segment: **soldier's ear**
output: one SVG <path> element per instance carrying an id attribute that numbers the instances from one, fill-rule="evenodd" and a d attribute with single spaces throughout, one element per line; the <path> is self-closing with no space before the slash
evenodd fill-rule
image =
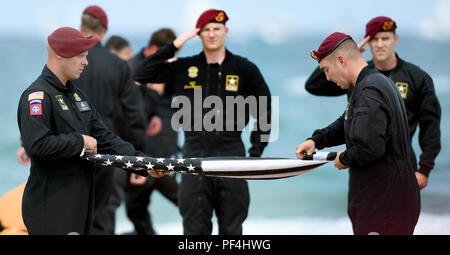
<path id="1" fill-rule="evenodd" d="M 337 63 L 342 64 L 340 65 L 344 64 L 346 59 L 344 55 L 338 55 L 337 58 Z"/>

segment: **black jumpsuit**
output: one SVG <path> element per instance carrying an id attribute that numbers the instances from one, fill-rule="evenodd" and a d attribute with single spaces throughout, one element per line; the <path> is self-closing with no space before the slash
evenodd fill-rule
<path id="1" fill-rule="evenodd" d="M 403 60 L 396 55 L 398 60 L 398 64 L 393 70 L 380 72 L 392 79 L 401 93 L 405 103 L 408 119 L 410 139 L 412 139 L 419 125 L 419 132 L 418 139 L 422 152 L 420 156 L 419 167 L 418 171 L 428 177 L 431 170 L 434 168 L 435 160 L 441 149 L 440 133 L 441 108 L 434 89 L 433 81 L 429 75 L 417 66 Z M 327 81 L 324 72 L 317 67 L 305 83 L 305 89 L 312 94 L 324 96 L 339 96 L 351 92 L 342 89 L 331 81 Z M 368 61 L 370 67 L 375 67 L 373 61 Z M 415 169 L 417 168 L 417 164 L 415 164 Z"/>
<path id="2" fill-rule="evenodd" d="M 138 186 L 130 184 L 126 185 L 126 209 L 127 215 L 135 227 L 136 234 L 141 235 L 152 235 L 157 234 L 153 227 L 151 215 L 149 211 L 149 206 L 153 190 L 157 190 L 177 207 L 178 203 L 178 195 L 179 185 L 175 179 L 175 175 L 158 178 L 148 177 L 144 185 Z M 160 117 L 162 121 L 162 129 L 156 136 L 145 136 L 146 146 L 145 153 L 151 157 L 164 158 L 169 158 L 177 154 L 178 148 L 178 133 L 172 129 L 170 124 L 174 109 L 171 108 L 171 97 L 164 94 L 160 98 L 157 92 L 148 87 L 149 84 L 140 85 L 141 94 L 144 100 L 144 111 L 148 123 L 152 117 L 156 115 Z M 145 59 L 143 50 L 129 61 L 133 70 L 139 66 Z"/>
<path id="3" fill-rule="evenodd" d="M 76 232 L 80 234 L 89 234 L 93 224 L 94 178 L 95 174 L 93 164 L 80 158 L 84 143 L 81 134 L 92 136 L 97 140 L 98 153 L 106 153 L 128 155 L 144 155 L 135 151 L 132 145 L 123 141 L 106 126 L 95 109 L 86 98 L 85 94 L 70 81 L 64 86 L 54 74 L 45 66 L 40 77 L 25 90 L 20 99 L 18 109 L 18 123 L 24 148 L 31 161 L 30 175 L 25 188 L 22 204 L 22 213 L 24 222 L 30 234 L 66 234 L 72 232 Z"/>
<path id="4" fill-rule="evenodd" d="M 143 109 L 143 103 L 138 89 L 133 80 L 130 68 L 126 61 L 122 60 L 102 46 L 99 42 L 90 50 L 87 59 L 89 64 L 85 68 L 79 79 L 72 82 L 85 93 L 94 108 L 96 108 L 106 125 L 124 140 L 131 143 L 137 150 L 144 151 L 145 147 L 145 143 L 144 139 L 146 127 Z M 115 175 L 128 176 L 120 169 L 115 169 L 109 166 L 96 166 L 96 194 L 94 208 L 95 213 L 93 234 L 114 234 L 115 222 L 115 205 L 111 204 L 110 199 L 114 200 L 115 190 L 119 184 L 114 179 Z M 120 123 L 115 123 L 115 121 L 120 115 Z"/>
<path id="5" fill-rule="evenodd" d="M 153 82 L 166 84 L 166 91 L 167 95 L 185 96 L 190 99 L 193 114 L 190 120 L 183 120 L 184 122 L 190 121 L 190 131 L 185 129 L 185 143 L 182 150 L 184 157 L 237 156 L 245 156 L 245 150 L 241 137 L 242 130 L 237 130 L 237 115 L 232 118 L 226 118 L 226 111 L 222 112 L 223 120 L 223 130 L 230 130 L 229 127 L 234 127 L 234 131 L 206 130 L 202 125 L 202 121 L 195 122 L 197 113 L 204 117 L 212 110 L 206 107 L 200 109 L 201 112 L 196 111 L 195 103 L 200 103 L 200 107 L 208 95 L 218 96 L 223 102 L 224 109 L 226 109 L 226 96 L 233 98 L 238 96 L 249 97 L 247 96 L 265 97 L 268 102 L 265 109 L 259 112 L 265 112 L 267 116 L 258 119 L 256 130 L 252 131 L 250 140 L 252 145 L 249 151 L 250 156 L 260 157 L 267 143 L 261 136 L 270 134 L 270 129 L 260 128 L 265 118 L 270 125 L 271 98 L 269 90 L 262 76 L 257 67 L 246 59 L 226 51 L 226 56 L 222 64 L 208 64 L 203 52 L 192 57 L 180 58 L 176 62 L 167 63 L 166 60 L 173 57 L 177 49 L 172 43 L 162 47 L 153 55 L 146 59 L 144 63 L 136 70 L 134 75 L 136 80 L 142 83 Z M 242 224 L 248 213 L 249 199 L 248 185 L 245 180 L 239 180 L 223 178 L 215 178 L 187 175 L 183 174 L 179 194 L 179 209 L 183 219 L 184 234 L 212 234 L 212 225 L 211 221 L 213 210 L 215 210 L 219 225 L 219 234 L 242 234 Z M 201 102 L 194 102 L 195 88 L 199 89 L 202 95 Z M 246 114 L 245 125 L 249 120 L 249 114 Z"/>
<path id="6" fill-rule="evenodd" d="M 311 138 L 315 141 L 317 150 L 346 143 L 346 150 L 341 154 L 340 159 L 343 164 L 350 166 L 349 174 L 348 213 L 353 225 L 354 234 L 367 234 L 371 232 L 376 232 L 382 234 L 413 234 L 420 212 L 420 197 L 418 185 L 414 172 L 414 163 L 411 159 L 413 155 L 409 136 L 407 115 L 403 101 L 393 82 L 373 68 L 369 66 L 363 69 L 359 75 L 349 100 L 346 112 L 333 123 L 323 129 L 316 130 Z"/>

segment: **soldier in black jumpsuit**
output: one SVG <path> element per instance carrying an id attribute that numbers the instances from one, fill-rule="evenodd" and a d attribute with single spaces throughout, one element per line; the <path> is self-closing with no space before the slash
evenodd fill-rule
<path id="1" fill-rule="evenodd" d="M 151 196 L 154 190 L 158 190 L 161 194 L 176 206 L 178 206 L 178 194 L 179 186 L 174 175 L 157 178 L 149 177 L 143 185 L 139 186 L 128 184 L 126 188 L 126 209 L 127 215 L 134 225 L 136 234 L 141 235 L 153 235 L 157 234 L 152 223 L 152 217 L 149 211 L 149 205 L 151 200 Z M 157 92 L 150 87 L 153 84 L 149 83 L 140 86 L 142 96 L 144 100 L 144 111 L 148 124 L 155 115 L 161 118 L 162 122 L 162 128 L 160 132 L 153 136 L 145 136 L 146 146 L 145 153 L 151 157 L 162 158 L 169 158 L 175 156 L 178 151 L 178 132 L 171 128 L 171 119 L 175 110 L 171 108 L 171 104 L 172 98 L 164 93 L 160 98 Z M 144 48 L 138 53 L 134 57 L 128 61 L 134 70 L 147 58 L 144 54 Z M 168 37 L 165 43 L 161 41 L 162 45 L 154 44 L 148 46 L 159 47 L 174 40 L 175 36 L 173 33 L 173 39 Z M 152 34 L 151 43 L 155 34 L 159 33 L 161 39 L 162 29 Z"/>
<path id="2" fill-rule="evenodd" d="M 391 70 L 379 71 L 393 81 L 401 94 L 405 104 L 408 117 L 409 131 L 411 141 L 416 131 L 417 127 L 419 127 L 418 141 L 422 151 L 419 162 L 419 169 L 415 161 L 415 169 L 428 178 L 430 171 L 434 168 L 435 160 L 441 149 L 440 133 L 441 107 L 435 92 L 433 82 L 431 78 L 427 73 L 417 66 L 401 59 L 396 52 L 397 65 Z M 317 67 L 305 83 L 305 89 L 312 94 L 322 96 L 339 96 L 347 93 L 348 97 L 351 93 L 351 89 L 344 90 L 337 86 L 331 81 L 327 81 L 324 73 Z M 372 21 L 384 17 L 377 17 L 368 23 L 368 27 L 373 26 L 376 33 L 378 26 Z M 368 62 L 369 66 L 376 68 L 373 60 Z M 391 21 L 386 16 L 386 20 Z M 381 33 L 383 29 L 381 26 Z"/>
<path id="3" fill-rule="evenodd" d="M 106 17 L 106 13 L 98 6 L 90 6 L 85 9 L 82 18 L 81 30 L 86 34 L 92 34 L 100 40 L 89 52 L 87 59 L 89 64 L 81 75 L 80 78 L 74 81 L 75 85 L 85 92 L 91 103 L 97 110 L 107 126 L 110 128 L 124 140 L 131 143 L 137 150 L 144 151 L 145 147 L 145 143 L 144 139 L 146 127 L 144 116 L 142 99 L 132 77 L 131 71 L 127 62 L 114 55 L 101 45 L 104 34 L 99 31 L 107 31 L 107 22 L 100 23 L 102 17 Z M 96 187 L 94 227 L 92 234 L 114 234 L 115 230 L 115 207 L 109 203 L 113 189 L 113 185 L 118 186 L 113 177 L 123 170 L 110 167 L 96 166 Z M 115 123 L 115 119 L 121 114 L 121 123 Z M 98 26 L 89 26 L 93 21 L 97 21 Z M 95 15 L 91 14 L 90 9 L 96 10 Z M 120 129 L 116 126 L 119 125 Z"/>
<path id="4" fill-rule="evenodd" d="M 95 109 L 90 104 L 83 92 L 77 88 L 69 81 L 64 86 L 48 68 L 44 67 L 41 76 L 27 88 L 21 97 L 18 110 L 18 122 L 24 147 L 31 160 L 31 170 L 23 197 L 23 216 L 24 222 L 30 234 L 66 234 L 70 232 L 76 232 L 80 234 L 90 234 L 92 223 L 94 195 L 94 179 L 95 173 L 93 163 L 79 159 L 83 148 L 83 140 L 81 133 L 94 137 L 97 141 L 98 153 L 104 153 L 128 155 L 142 155 L 135 151 L 132 145 L 123 141 L 106 126 Z M 30 105 L 28 98 L 31 93 L 43 91 L 42 110 L 42 115 L 30 115 Z"/>
<path id="5" fill-rule="evenodd" d="M 349 173 L 348 214 L 352 222 L 354 234 L 367 234 L 371 232 L 376 232 L 380 234 L 413 234 L 420 212 L 420 197 L 418 185 L 415 175 L 415 166 L 411 159 L 413 156 L 410 142 L 406 110 L 400 94 L 391 80 L 366 63 L 360 55 L 353 59 L 348 56 L 347 66 L 361 66 L 362 69 L 355 69 L 337 74 L 336 70 L 346 70 L 335 64 L 337 56 L 347 56 L 339 52 L 329 57 L 327 62 L 321 63 L 321 68 L 327 69 L 330 73 L 328 78 L 340 81 L 339 85 L 346 88 L 344 77 L 352 77 L 356 74 L 356 82 L 347 86 L 353 88 L 346 110 L 337 120 L 325 128 L 315 130 L 311 138 L 314 142 L 315 148 L 321 149 L 346 143 L 346 150 L 341 153 L 335 161 L 335 166 L 341 169 L 339 163 L 350 168 Z M 354 45 L 350 54 L 357 55 L 353 52 L 358 51 L 356 45 L 350 37 L 340 33 L 334 33 L 327 38 L 317 52 L 322 53 L 326 57 L 343 42 L 348 40 L 343 48 Z M 307 145 L 312 143 L 308 140 L 297 147 L 297 155 L 301 154 Z"/>
<path id="6" fill-rule="evenodd" d="M 131 143 L 137 150 L 144 151 L 145 147 L 145 143 L 144 138 L 146 130 L 143 109 L 143 103 L 138 88 L 134 83 L 128 64 L 109 52 L 99 42 L 90 50 L 87 57 L 89 64 L 79 79 L 74 81 L 75 85 L 83 90 L 99 113 L 107 126 L 113 130 L 126 141 Z M 96 166 L 96 170 L 97 174 L 96 179 L 97 189 L 95 205 L 94 234 L 114 234 L 115 212 L 109 209 L 108 201 L 114 185 L 113 178 L 116 171 L 123 171 L 109 167 Z M 117 132 L 117 128 L 114 125 L 114 118 L 121 112 L 122 127 L 126 132 Z"/>
<path id="7" fill-rule="evenodd" d="M 348 213 L 353 225 L 354 234 L 366 234 L 370 232 L 376 232 L 382 234 L 412 234 L 420 213 L 420 197 L 417 183 L 414 173 L 414 162 L 411 162 L 412 154 L 410 147 L 405 111 L 400 95 L 396 92 L 392 82 L 371 67 L 366 67 L 361 73 L 350 97 L 347 110 L 338 120 L 326 128 L 314 131 L 312 138 L 315 142 L 317 150 L 346 143 L 346 152 L 340 155 L 342 164 L 350 166 L 350 180 L 348 198 Z"/>
<path id="8" fill-rule="evenodd" d="M 89 234 L 93 223 L 93 207 L 95 191 L 95 185 L 94 181 L 95 173 L 93 164 L 80 158 L 85 148 L 87 153 L 106 153 L 144 156 L 141 152 L 135 151 L 132 145 L 123 141 L 106 126 L 83 92 L 74 85 L 71 80 L 78 79 L 83 70 L 88 63 L 86 57 L 87 51 L 97 43 L 97 39 L 91 36 L 87 37 L 78 30 L 67 27 L 56 29 L 48 38 L 48 61 L 41 74 L 21 95 L 18 108 L 18 124 L 24 148 L 31 161 L 30 175 L 24 191 L 22 203 L 22 214 L 24 222 L 30 234 L 66 234 L 70 233 Z"/>
<path id="9" fill-rule="evenodd" d="M 227 50 L 225 59 L 222 64 L 208 64 L 203 52 L 192 57 L 180 58 L 176 62 L 167 63 L 166 60 L 172 58 L 178 49 L 171 43 L 162 47 L 153 55 L 146 59 L 144 63 L 136 70 L 134 76 L 136 80 L 144 84 L 148 82 L 165 83 L 167 95 L 182 95 L 189 98 L 194 107 L 194 88 L 202 89 L 202 102 L 208 95 L 214 95 L 221 98 L 225 109 L 226 105 L 225 97 L 248 96 L 264 96 L 269 99 L 266 111 L 270 124 L 270 92 L 261 74 L 256 66 L 246 59 L 233 54 Z M 219 234 L 242 234 L 242 224 L 247 216 L 250 197 L 247 182 L 243 180 L 186 175 L 182 175 L 179 194 L 179 209 L 183 218 L 184 234 L 211 234 L 212 228 L 211 218 L 214 209 L 219 222 Z M 207 131 L 202 127 L 201 131 L 192 131 L 203 123 L 194 123 L 194 114 L 192 114 L 190 131 L 184 130 L 185 136 L 185 143 L 182 149 L 183 157 L 238 156 L 245 156 L 245 150 L 241 137 L 241 130 L 225 131 Z M 261 130 L 258 123 L 258 129 L 251 133 L 251 147 L 248 151 L 251 157 L 260 157 L 268 142 L 261 142 L 261 135 L 268 135 L 271 130 Z M 236 127 L 236 115 L 230 123 L 226 123 L 226 114 L 223 113 L 224 130 L 227 125 Z M 238 82 L 230 86 L 230 78 L 238 78 Z M 202 107 L 203 115 L 210 109 Z M 247 118 L 244 123 L 248 124 L 250 114 L 246 114 Z"/>

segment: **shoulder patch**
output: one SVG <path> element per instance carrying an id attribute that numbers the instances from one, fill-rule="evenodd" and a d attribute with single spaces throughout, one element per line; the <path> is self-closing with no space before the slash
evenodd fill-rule
<path id="1" fill-rule="evenodd" d="M 41 115 L 42 115 L 42 104 L 40 103 L 32 103 L 34 104 L 30 104 L 30 116 Z"/>
<path id="2" fill-rule="evenodd" d="M 37 92 L 33 92 L 28 95 L 28 101 L 34 100 L 37 99 L 43 100 L 44 98 L 44 92 L 42 91 L 35 91 Z"/>
<path id="3" fill-rule="evenodd" d="M 37 104 L 35 103 L 42 104 L 42 100 L 38 99 L 34 99 L 28 102 L 31 104 L 29 105 L 33 104 Z"/>

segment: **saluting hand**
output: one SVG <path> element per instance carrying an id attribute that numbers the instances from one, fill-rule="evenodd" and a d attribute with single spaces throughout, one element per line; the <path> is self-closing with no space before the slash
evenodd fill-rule
<path id="1" fill-rule="evenodd" d="M 309 139 L 297 146 L 296 151 L 296 155 L 299 159 L 303 159 L 302 158 L 305 153 L 309 155 L 314 153 L 315 147 L 315 143 L 313 140 Z"/>
<path id="2" fill-rule="evenodd" d="M 182 34 L 173 41 L 174 46 L 178 49 L 179 49 L 189 40 L 196 36 L 200 30 L 200 28 L 197 28 L 193 30 Z"/>
<path id="3" fill-rule="evenodd" d="M 364 40 L 357 45 L 359 50 L 360 50 L 361 53 L 365 52 L 364 46 L 368 43 L 369 40 L 370 42 L 370 36 L 368 36 L 364 38 Z"/>
<path id="4" fill-rule="evenodd" d="M 97 140 L 94 138 L 90 136 L 84 135 L 82 135 L 84 142 L 84 146 L 86 154 L 87 153 L 93 154 L 97 154 Z"/>

